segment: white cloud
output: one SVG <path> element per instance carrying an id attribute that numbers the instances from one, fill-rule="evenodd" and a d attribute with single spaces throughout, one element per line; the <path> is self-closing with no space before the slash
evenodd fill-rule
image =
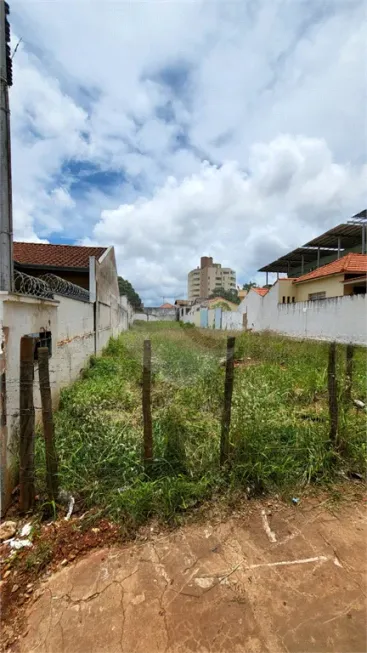
<path id="1" fill-rule="evenodd" d="M 290 248 L 295 247 L 362 207 L 367 184 L 367 166 L 356 168 L 334 163 L 329 149 L 324 141 L 284 135 L 267 144 L 255 144 L 251 151 L 249 171 L 246 175 L 237 163 L 228 162 L 219 167 L 204 163 L 199 172 L 179 181 L 172 177 L 149 198 L 141 198 L 132 204 L 124 204 L 115 209 L 103 211 L 100 220 L 94 228 L 95 241 L 115 244 L 118 260 L 122 274 L 128 276 L 145 297 L 175 296 L 186 291 L 186 276 L 188 271 L 196 266 L 201 255 L 211 255 L 221 263 L 230 265 L 237 270 L 238 280 L 247 281 L 256 269 Z"/>
<path id="2" fill-rule="evenodd" d="M 225 3 L 219 2 L 142 3 L 30 2 L 11 0 L 12 33 L 23 38 L 14 60 L 14 84 L 11 93 L 13 152 L 14 219 L 16 238 L 97 238 L 118 246 L 121 271 L 144 291 L 145 298 L 184 292 L 187 268 L 196 264 L 203 248 L 247 275 L 253 275 L 263 252 L 265 261 L 276 256 L 280 248 L 294 245 L 366 204 L 361 188 L 367 149 L 366 114 L 367 42 L 364 0 L 327 0 L 323 3 L 285 0 Z"/>

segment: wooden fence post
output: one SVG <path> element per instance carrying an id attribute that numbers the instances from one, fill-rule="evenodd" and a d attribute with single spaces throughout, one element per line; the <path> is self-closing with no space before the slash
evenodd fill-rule
<path id="1" fill-rule="evenodd" d="M 352 392 L 353 370 L 353 365 L 354 347 L 352 343 L 348 343 L 346 350 L 346 358 L 345 381 L 345 403 L 348 404 L 352 401 Z"/>
<path id="2" fill-rule="evenodd" d="M 153 460 L 153 444 L 152 427 L 151 404 L 151 340 L 144 340 L 143 365 L 143 379 L 142 400 L 144 429 L 144 464 L 146 469 L 149 468 Z"/>
<path id="3" fill-rule="evenodd" d="M 20 400 L 19 404 L 20 410 L 20 467 L 19 471 L 20 485 L 20 495 L 19 506 L 20 512 L 26 512 L 32 508 L 34 504 L 35 491 L 34 478 L 34 438 L 35 416 L 33 396 L 34 366 L 34 339 L 30 336 L 23 336 L 20 342 Z"/>
<path id="4" fill-rule="evenodd" d="M 55 444 L 54 426 L 51 394 L 49 370 L 49 351 L 47 347 L 38 348 L 39 379 L 42 409 L 42 416 L 45 445 L 46 465 L 46 476 L 48 493 L 50 501 L 56 501 L 58 493 L 58 468 Z"/>
<path id="5" fill-rule="evenodd" d="M 227 344 L 226 367 L 225 374 L 224 403 L 222 417 L 220 451 L 220 465 L 223 466 L 228 461 L 229 453 L 229 436 L 231 417 L 231 406 L 233 390 L 234 374 L 234 359 L 235 337 L 227 337 Z"/>
<path id="6" fill-rule="evenodd" d="M 329 346 L 328 367 L 328 397 L 330 421 L 330 440 L 336 445 L 338 430 L 338 406 L 337 389 L 336 366 L 336 342 L 331 342 Z"/>

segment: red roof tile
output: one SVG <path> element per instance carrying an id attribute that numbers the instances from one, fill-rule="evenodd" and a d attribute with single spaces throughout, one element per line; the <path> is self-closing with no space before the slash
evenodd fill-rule
<path id="1" fill-rule="evenodd" d="M 265 288 L 254 287 L 251 289 L 261 296 L 263 296 L 267 294 L 268 290 L 269 289 Z"/>
<path id="2" fill-rule="evenodd" d="M 175 306 L 169 303 L 165 303 L 161 305 L 160 308 L 166 309 L 170 309 L 175 308 Z"/>
<path id="3" fill-rule="evenodd" d="M 338 274 L 356 274 L 360 273 L 362 274 L 367 272 L 367 255 L 354 253 L 350 253 L 345 256 L 299 277 L 294 283 L 298 283 L 306 281 Z"/>
<path id="4" fill-rule="evenodd" d="M 54 267 L 61 268 L 89 268 L 89 256 L 95 256 L 98 260 L 108 248 L 106 247 L 90 247 L 67 245 L 13 242 L 13 255 L 14 261 L 20 264 L 28 265 Z"/>

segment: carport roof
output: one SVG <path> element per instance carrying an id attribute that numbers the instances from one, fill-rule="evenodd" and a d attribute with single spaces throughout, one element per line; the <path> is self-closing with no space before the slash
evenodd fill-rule
<path id="1" fill-rule="evenodd" d="M 318 247 L 300 247 L 282 256 L 271 263 L 259 269 L 259 272 L 281 272 L 288 273 L 289 269 L 296 269 L 300 267 L 302 262 L 302 256 L 305 263 L 306 262 L 310 262 L 317 261 L 318 251 Z M 331 254 L 338 251 L 336 248 L 328 248 L 322 247 L 319 254 L 324 255 Z"/>
<path id="2" fill-rule="evenodd" d="M 321 257 L 338 251 L 338 247 L 341 252 L 359 245 L 362 241 L 362 227 L 366 225 L 367 217 L 367 209 L 365 209 L 354 215 L 349 222 L 340 224 L 308 242 L 303 246 L 296 249 L 280 257 L 271 263 L 264 266 L 257 271 L 262 272 L 272 272 L 287 273 L 300 267 L 302 263 L 302 256 L 305 263 L 317 261 L 318 253 L 319 248 Z"/>

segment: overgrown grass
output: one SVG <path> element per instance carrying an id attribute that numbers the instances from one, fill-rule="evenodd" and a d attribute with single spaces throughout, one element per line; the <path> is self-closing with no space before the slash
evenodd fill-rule
<path id="1" fill-rule="evenodd" d="M 327 400 L 327 343 L 299 342 L 266 334 L 240 334 L 236 341 L 236 357 L 246 363 L 236 367 L 231 430 L 232 458 L 230 467 L 222 473 L 219 468 L 219 446 L 224 374 L 220 361 L 225 352 L 226 334 L 182 328 L 164 323 L 144 323 L 110 342 L 102 357 L 93 358 L 82 379 L 63 392 L 60 408 L 55 417 L 61 486 L 79 496 L 87 507 L 99 507 L 111 516 L 134 526 L 154 515 L 169 521 L 182 512 L 215 494 L 250 488 L 252 492 L 292 489 L 313 482 L 330 482 L 339 471 L 364 473 L 366 456 L 365 415 L 344 402 L 344 347 L 338 347 L 338 367 L 340 416 L 339 447 L 330 446 Z M 149 477 L 145 472 L 141 460 L 143 431 L 141 404 L 141 369 L 143 341 L 147 336 L 152 342 L 154 460 Z M 353 396 L 366 402 L 366 350 L 355 349 Z M 40 437 L 37 443 L 37 456 L 40 485 L 45 474 L 43 445 Z"/>

